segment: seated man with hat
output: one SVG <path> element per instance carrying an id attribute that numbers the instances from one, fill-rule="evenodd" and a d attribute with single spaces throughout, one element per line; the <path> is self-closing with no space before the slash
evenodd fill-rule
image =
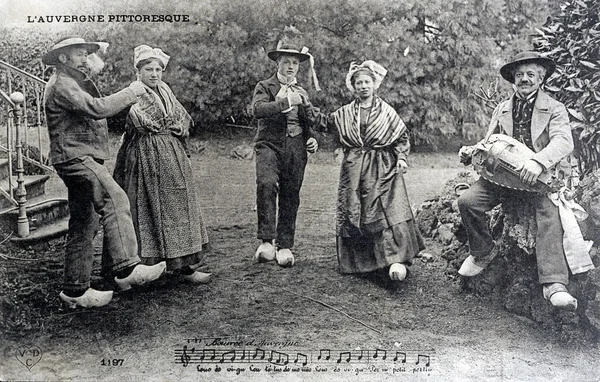
<path id="1" fill-rule="evenodd" d="M 513 61 L 503 66 L 499 71 L 503 78 L 513 84 L 516 91 L 511 98 L 499 104 L 493 113 L 485 141 L 494 133 L 504 134 L 514 138 L 523 143 L 536 154 L 525 162 L 520 170 L 520 180 L 529 185 L 535 184 L 540 174 L 546 170 L 552 170 L 571 153 L 574 147 L 567 110 L 563 104 L 555 100 L 542 90 L 541 86 L 555 70 L 555 65 L 552 60 L 542 57 L 537 52 L 522 52 L 517 55 Z M 517 197 L 530 201 L 536 210 L 537 233 L 536 242 L 536 253 L 539 281 L 543 286 L 543 296 L 555 307 L 573 310 L 577 309 L 577 300 L 570 295 L 566 287 L 569 281 L 569 270 L 563 247 L 563 230 L 558 208 L 546 194 L 511 190 L 481 178 L 457 199 L 463 224 L 467 232 L 470 250 L 470 255 L 462 264 L 459 274 L 465 277 L 471 277 L 480 273 L 492 260 L 498 252 L 489 230 L 485 213 L 508 198 Z M 469 164 L 474 146 L 461 148 L 460 152 L 461 162 Z"/>
<path id="2" fill-rule="evenodd" d="M 67 187 L 70 216 L 65 258 L 64 289 L 60 294 L 61 299 L 69 308 L 84 307 L 98 307 L 108 304 L 112 298 L 113 291 L 99 291 L 89 287 L 93 262 L 93 240 L 101 222 L 103 227 L 104 239 L 103 268 L 114 271 L 116 284 L 123 290 L 158 279 L 165 269 L 165 263 L 149 266 L 140 264 L 135 233 L 127 195 L 117 184 L 103 164 L 108 157 L 108 132 L 106 118 L 114 115 L 137 102 L 137 97 L 144 94 L 146 90 L 140 82 L 134 82 L 129 87 L 109 96 L 103 97 L 86 73 L 89 55 L 99 50 L 101 44 L 87 41 L 78 37 L 70 37 L 58 41 L 42 59 L 45 64 L 55 66 L 56 70 L 45 86 L 44 103 L 50 139 L 50 155 L 53 166 Z"/>
<path id="3" fill-rule="evenodd" d="M 296 217 L 300 201 L 300 192 L 307 160 L 307 152 L 316 152 L 318 145 L 311 128 L 314 123 L 317 110 L 310 104 L 307 92 L 297 84 L 296 76 L 301 62 L 310 60 L 313 79 L 318 91 L 318 85 L 314 74 L 312 57 L 304 47 L 302 51 L 292 44 L 280 44 L 277 49 L 268 53 L 270 59 L 277 62 L 277 72 L 270 78 L 256 84 L 252 101 L 252 112 L 258 120 L 258 130 L 255 141 L 257 190 L 258 239 L 263 240 L 255 254 L 255 260 L 260 262 L 276 260 L 279 265 L 285 267 L 293 266 L 295 260 L 291 250 L 294 242 Z"/>

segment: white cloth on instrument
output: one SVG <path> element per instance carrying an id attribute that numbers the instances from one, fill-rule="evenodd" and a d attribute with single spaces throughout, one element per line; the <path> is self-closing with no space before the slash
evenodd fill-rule
<path id="1" fill-rule="evenodd" d="M 565 198 L 566 187 L 564 187 L 558 192 L 547 194 L 550 199 L 559 209 L 559 213 L 563 229 L 563 247 L 566 259 L 570 269 L 573 274 L 582 273 L 591 270 L 595 268 L 589 254 L 593 242 L 584 240 L 579 226 L 577 222 L 584 220 L 588 217 L 588 213 L 579 205 L 572 200 Z"/>

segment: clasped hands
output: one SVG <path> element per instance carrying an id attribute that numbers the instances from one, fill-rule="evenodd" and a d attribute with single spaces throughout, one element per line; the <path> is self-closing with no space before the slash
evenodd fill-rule
<path id="1" fill-rule="evenodd" d="M 291 107 L 299 105 L 307 106 L 311 104 L 306 97 L 295 91 L 291 91 L 288 94 L 288 99 Z M 307 152 L 311 153 L 315 153 L 318 149 L 318 144 L 317 140 L 313 137 L 312 137 L 307 140 L 306 144 L 306 148 Z"/>
<path id="2" fill-rule="evenodd" d="M 528 185 L 533 186 L 536 182 L 540 174 L 544 171 L 544 167 L 538 162 L 530 158 L 515 170 L 521 173 L 519 176 L 521 181 Z M 460 162 L 466 165 L 470 164 L 472 159 L 472 155 L 475 150 L 475 146 L 463 146 L 459 151 L 459 156 Z"/>

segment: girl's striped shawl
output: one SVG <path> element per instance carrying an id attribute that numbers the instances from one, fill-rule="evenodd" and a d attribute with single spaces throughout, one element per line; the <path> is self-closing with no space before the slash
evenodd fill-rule
<path id="1" fill-rule="evenodd" d="M 364 137 L 361 137 L 360 130 L 360 103 L 356 100 L 332 113 L 334 124 L 338 130 L 342 144 L 349 147 L 360 147 L 381 148 L 394 144 L 406 130 L 406 126 L 393 108 L 379 97 L 375 96 L 373 102 Z"/>

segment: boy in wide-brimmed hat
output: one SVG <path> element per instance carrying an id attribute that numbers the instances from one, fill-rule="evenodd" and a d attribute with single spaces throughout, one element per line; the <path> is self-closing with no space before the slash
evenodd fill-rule
<path id="1" fill-rule="evenodd" d="M 523 143 L 535 153 L 533 157 L 525 162 L 520 170 L 520 177 L 523 182 L 533 185 L 544 170 L 551 170 L 558 166 L 562 169 L 569 169 L 568 164 L 561 163 L 573 150 L 573 143 L 567 110 L 563 104 L 553 99 L 540 88 L 556 68 L 553 61 L 534 52 L 522 52 L 500 69 L 501 76 L 514 86 L 515 92 L 511 98 L 499 104 L 493 114 L 485 140 L 494 133 L 504 134 L 515 138 Z M 559 209 L 546 194 L 510 190 L 481 178 L 459 197 L 458 204 L 462 219 L 468 235 L 470 255 L 463 263 L 459 271 L 462 276 L 469 277 L 477 275 L 491 262 L 498 252 L 489 230 L 485 213 L 506 199 L 518 197 L 528 201 L 535 207 L 537 227 L 536 252 L 539 281 L 543 286 L 543 296 L 555 307 L 573 310 L 577 308 L 577 300 L 568 293 L 569 271 L 563 245 L 563 230 Z M 463 163 L 469 163 L 473 151 L 472 147 L 462 147 L 459 154 Z M 575 255 L 588 256 L 581 253 Z"/>
<path id="2" fill-rule="evenodd" d="M 277 62 L 277 72 L 270 78 L 256 84 L 252 101 L 252 112 L 258 120 L 258 130 L 255 141 L 257 189 L 258 239 L 263 240 L 255 254 L 255 259 L 260 262 L 276 260 L 279 265 L 285 267 L 292 266 L 295 260 L 291 250 L 294 243 L 296 217 L 300 201 L 300 192 L 307 160 L 307 152 L 316 152 L 318 144 L 311 130 L 317 110 L 310 104 L 307 92 L 297 84 L 296 76 L 301 62 L 309 61 L 311 74 L 318 90 L 318 83 L 314 75 L 313 60 L 307 48 L 299 49 L 293 44 L 280 44 L 276 49 L 267 53 L 270 59 Z"/>
<path id="3" fill-rule="evenodd" d="M 101 222 L 104 233 L 104 252 L 103 267 L 114 270 L 116 283 L 122 290 L 157 279 L 165 270 L 164 262 L 152 267 L 139 264 L 136 238 L 126 194 L 116 183 L 102 163 L 108 158 L 108 134 L 106 118 L 137 102 L 137 96 L 146 93 L 143 85 L 134 82 L 129 87 L 109 96 L 102 97 L 94 84 L 86 75 L 88 55 L 100 49 L 100 43 L 88 42 L 79 37 L 69 37 L 58 41 L 42 59 L 45 64 L 56 66 L 56 71 L 46 85 L 44 97 L 45 110 L 50 139 L 50 158 L 58 174 L 67 186 L 70 216 L 65 258 L 64 287 L 60 297 L 68 307 L 96 307 L 106 305 L 112 298 L 113 291 L 99 291 L 89 287 L 93 261 L 93 240 Z"/>

